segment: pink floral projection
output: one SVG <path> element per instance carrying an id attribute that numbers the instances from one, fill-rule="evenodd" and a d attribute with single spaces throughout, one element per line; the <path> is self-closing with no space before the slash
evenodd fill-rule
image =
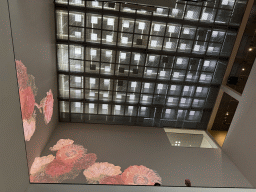
<path id="1" fill-rule="evenodd" d="M 52 155 L 41 157 L 37 157 L 34 161 L 30 170 L 30 182 L 41 183 L 60 183 L 67 179 L 74 179 L 82 172 L 85 178 L 85 183 L 90 184 L 100 184 L 133 185 L 153 185 L 156 183 L 162 183 L 162 179 L 155 171 L 148 168 L 142 165 L 135 165 L 128 167 L 122 174 L 121 167 L 107 162 L 96 162 L 97 156 L 93 153 L 87 153 L 87 149 L 80 145 L 74 144 L 74 141 L 70 139 L 60 139 L 54 146 L 49 148 L 50 151 L 56 151 L 56 156 Z"/>
<path id="2" fill-rule="evenodd" d="M 25 141 L 30 141 L 30 140 L 34 133 L 36 128 L 36 113 L 35 106 L 37 107 L 41 114 L 43 109 L 45 124 L 48 124 L 51 120 L 51 119 L 53 112 L 53 105 L 54 101 L 53 96 L 51 89 L 47 92 L 47 96 L 41 100 L 40 105 L 38 105 L 35 101 L 35 97 L 37 94 L 37 88 L 35 84 L 35 78 L 33 75 L 27 74 L 27 69 L 24 64 L 20 61 L 16 60 L 16 66 L 19 89 L 19 92 L 21 108 L 22 116 Z"/>

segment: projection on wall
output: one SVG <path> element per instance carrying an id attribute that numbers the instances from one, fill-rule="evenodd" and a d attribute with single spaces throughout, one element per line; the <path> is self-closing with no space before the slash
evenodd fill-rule
<path id="1" fill-rule="evenodd" d="M 97 156 L 95 153 L 87 153 L 87 149 L 85 149 L 82 145 L 74 144 L 74 141 L 69 139 L 60 139 L 55 146 L 49 148 L 50 151 L 57 152 L 55 156 L 51 154 L 47 156 L 39 157 L 35 158 L 30 171 L 30 182 L 41 183 L 60 183 L 67 179 L 75 179 L 81 172 L 84 176 L 85 183 L 90 184 L 105 184 L 128 185 L 153 185 L 156 183 L 162 183 L 162 179 L 157 172 L 142 165 L 139 166 L 137 165 L 130 166 L 122 172 L 121 167 L 107 162 L 96 162 Z"/>
<path id="2" fill-rule="evenodd" d="M 27 74 L 27 69 L 24 64 L 20 61 L 16 60 L 16 66 L 18 82 L 21 108 L 23 124 L 24 131 L 25 141 L 30 141 L 30 140 L 34 133 L 36 128 L 36 114 L 35 105 L 41 114 L 43 112 L 45 124 L 47 125 L 51 120 L 53 112 L 53 105 L 54 101 L 53 96 L 51 89 L 47 92 L 47 96 L 40 101 L 40 105 L 35 102 L 35 98 L 37 94 L 38 89 L 35 84 L 35 78 L 32 74 Z"/>

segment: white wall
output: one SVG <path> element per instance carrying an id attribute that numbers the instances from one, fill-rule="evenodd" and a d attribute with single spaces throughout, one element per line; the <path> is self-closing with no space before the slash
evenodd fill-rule
<path id="1" fill-rule="evenodd" d="M 244 91 L 242 95 L 242 98 L 239 103 L 228 132 L 222 148 L 223 150 L 235 164 L 238 168 L 252 185 L 256 188 L 256 139 L 255 141 L 256 135 L 256 75 L 256 61 L 255 61 L 246 84 Z"/>
<path id="2" fill-rule="evenodd" d="M 0 3 L 0 72 L 0 143 L 0 192 L 21 192 L 25 191 L 29 184 L 27 164 L 25 149 L 25 143 L 24 139 L 20 108 L 18 91 L 16 75 L 14 58 L 12 42 L 11 40 L 9 16 L 8 9 L 7 0 L 2 0 Z"/>

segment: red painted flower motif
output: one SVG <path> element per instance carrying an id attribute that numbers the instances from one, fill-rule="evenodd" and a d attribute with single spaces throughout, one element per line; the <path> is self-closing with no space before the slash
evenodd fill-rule
<path id="1" fill-rule="evenodd" d="M 104 178 L 100 180 L 99 184 L 114 184 L 121 185 L 125 183 L 123 181 L 121 175 L 116 175 L 118 176 L 109 176 Z"/>
<path id="2" fill-rule="evenodd" d="M 39 172 L 41 173 L 38 173 L 34 175 L 30 175 L 30 182 L 35 183 L 56 183 L 56 181 L 52 178 L 46 175 L 44 172 Z"/>
<path id="3" fill-rule="evenodd" d="M 34 118 L 31 118 L 30 121 L 29 121 L 25 119 L 23 121 L 23 127 L 24 131 L 25 141 L 30 141 L 30 140 L 33 135 L 35 131 L 36 126 L 36 122 Z"/>
<path id="4" fill-rule="evenodd" d="M 33 92 L 31 88 L 32 87 L 28 87 L 24 89 L 19 89 L 20 100 L 22 115 L 22 120 L 31 118 L 34 111 L 35 99 Z"/>
<path id="5" fill-rule="evenodd" d="M 83 146 L 79 145 L 71 144 L 73 145 L 68 145 L 63 147 L 58 151 L 56 155 L 56 159 L 57 159 L 63 162 L 63 163 L 72 165 L 78 161 L 78 160 L 84 156 L 87 151 Z"/>
<path id="6" fill-rule="evenodd" d="M 126 170 L 125 169 L 121 176 L 123 181 L 124 181 L 124 184 L 131 185 L 153 185 L 156 183 L 160 183 L 161 185 L 161 177 L 154 171 L 142 165 L 138 166 L 136 165 L 128 167 Z"/>
<path id="7" fill-rule="evenodd" d="M 52 177 L 57 177 L 66 173 L 70 172 L 73 168 L 74 167 L 70 164 L 66 164 L 59 160 L 56 159 L 54 160 L 46 166 L 45 171 L 46 174 L 51 176 Z"/>
<path id="8" fill-rule="evenodd" d="M 90 153 L 85 155 L 74 164 L 75 165 L 73 166 L 79 170 L 86 169 L 95 163 L 95 162 L 97 158 L 96 154 L 92 153 Z"/>
<path id="9" fill-rule="evenodd" d="M 47 91 L 47 95 L 45 99 L 44 98 L 43 107 L 44 119 L 46 124 L 48 124 L 51 120 L 51 119 L 53 112 L 53 105 L 54 101 L 53 96 L 51 89 L 50 89 L 48 93 Z"/>
<path id="10" fill-rule="evenodd" d="M 20 88 L 23 89 L 27 87 L 28 76 L 27 73 L 27 69 L 24 64 L 20 61 L 16 60 L 16 67 L 17 73 L 18 83 Z"/>

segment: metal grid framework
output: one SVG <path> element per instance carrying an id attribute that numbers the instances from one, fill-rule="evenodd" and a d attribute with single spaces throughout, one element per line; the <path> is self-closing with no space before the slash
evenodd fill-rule
<path id="1" fill-rule="evenodd" d="M 246 6 L 246 1 L 234 1 L 224 0 L 200 3 L 176 2 L 175 8 L 150 7 L 151 11 L 126 8 L 126 4 L 115 2 L 106 2 L 71 0 L 59 0 L 55 2 L 56 18 L 56 35 L 58 81 L 59 121 L 134 125 L 182 128 L 190 128 L 205 129 L 218 92 L 243 14 L 236 12 L 237 7 Z"/>

